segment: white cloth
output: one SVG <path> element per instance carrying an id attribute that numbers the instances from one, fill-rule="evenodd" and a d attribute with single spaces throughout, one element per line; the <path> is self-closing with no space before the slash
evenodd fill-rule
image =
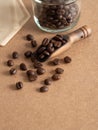
<path id="1" fill-rule="evenodd" d="M 30 15 L 26 8 L 25 7 L 22 1 L 23 0 L 0 0 L 0 46 L 5 46 L 8 42 L 22 27 L 27 21 L 30 17 Z"/>

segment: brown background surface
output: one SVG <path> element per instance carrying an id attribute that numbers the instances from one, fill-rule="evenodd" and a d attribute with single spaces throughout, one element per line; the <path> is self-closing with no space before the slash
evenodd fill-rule
<path id="1" fill-rule="evenodd" d="M 76 44 L 74 44 L 72 48 L 59 57 L 62 58 L 67 55 L 72 56 L 72 63 L 68 65 L 60 65 L 65 68 L 65 72 L 61 80 L 52 84 L 48 93 L 41 94 L 37 90 L 41 85 L 41 81 L 46 77 L 51 75 L 50 71 L 56 67 L 48 67 L 45 62 L 44 66 L 47 70 L 47 73 L 43 76 L 39 77 L 38 81 L 33 83 L 29 83 L 25 76 L 25 72 L 18 71 L 17 75 L 11 77 L 8 73 L 9 68 L 5 64 L 6 61 L 11 58 L 11 53 L 16 49 L 21 55 L 18 60 L 15 60 L 15 66 L 17 67 L 21 62 L 25 62 L 27 64 L 28 68 L 32 68 L 32 63 L 25 59 L 23 53 L 27 50 L 31 49 L 27 42 L 23 37 L 29 33 L 32 33 L 39 44 L 44 37 L 51 37 L 55 34 L 50 34 L 40 31 L 33 22 L 33 17 L 28 22 L 18 34 L 9 42 L 7 46 L 0 48 L 0 130 L 98 130 L 98 7 L 97 0 L 82 0 L 82 13 L 78 24 L 73 30 L 85 24 L 89 25 L 93 30 L 93 35 L 89 38 Z M 24 87 L 21 91 L 16 91 L 14 86 L 17 81 L 24 81 Z M 31 6 L 31 1 L 24 0 L 24 2 L 30 12 L 32 13 Z"/>

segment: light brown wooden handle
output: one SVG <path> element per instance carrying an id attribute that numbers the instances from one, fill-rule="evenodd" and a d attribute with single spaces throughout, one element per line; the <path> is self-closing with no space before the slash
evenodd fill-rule
<path id="1" fill-rule="evenodd" d="M 84 39 L 88 37 L 92 34 L 92 32 L 91 28 L 90 28 L 86 25 L 78 29 L 73 32 L 69 33 L 68 35 L 72 43 L 76 42 L 82 39 Z"/>

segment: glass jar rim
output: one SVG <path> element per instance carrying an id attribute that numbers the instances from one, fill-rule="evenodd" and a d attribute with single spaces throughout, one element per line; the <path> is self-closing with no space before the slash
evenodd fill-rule
<path id="1" fill-rule="evenodd" d="M 57 0 L 59 1 L 55 0 L 54 1 L 52 0 L 52 2 L 47 0 L 34 0 L 35 2 L 40 3 L 55 4 L 59 3 L 62 4 L 63 3 L 68 4 L 72 3 L 78 1 L 76 0 Z M 56 2 L 55 3 L 55 1 L 56 1 Z"/>

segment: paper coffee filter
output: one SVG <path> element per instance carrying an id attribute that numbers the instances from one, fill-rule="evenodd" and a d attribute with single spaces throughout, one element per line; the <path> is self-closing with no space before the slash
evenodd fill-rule
<path id="1" fill-rule="evenodd" d="M 5 46 L 8 42 L 22 27 L 27 21 L 30 17 L 30 15 L 24 5 L 22 1 L 23 0 L 7 0 L 6 2 L 2 0 L 0 0 L 0 46 Z"/>

